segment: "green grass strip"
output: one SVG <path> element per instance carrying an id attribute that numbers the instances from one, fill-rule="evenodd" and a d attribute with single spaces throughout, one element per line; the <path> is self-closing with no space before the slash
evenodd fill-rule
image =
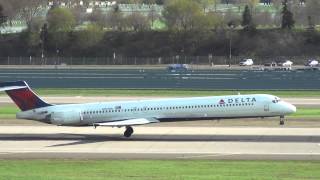
<path id="1" fill-rule="evenodd" d="M 0 106 L 0 119 L 12 119 L 16 117 L 16 113 L 20 111 L 15 105 L 12 105 L 8 106 Z"/>
<path id="2" fill-rule="evenodd" d="M 249 180 L 253 179 L 266 180 L 278 179 L 287 180 L 297 180 L 320 179 L 320 162 L 290 161 L 227 161 L 191 160 L 123 160 L 119 161 L 113 160 L 100 160 L 96 161 L 92 160 L 23 160 L 4 160 L 0 162 L 0 179 L 11 180 L 62 180 L 119 180 L 148 180 L 152 179 L 161 180 L 222 180 Z"/>
<path id="3" fill-rule="evenodd" d="M 298 108 L 296 113 L 293 114 L 289 116 L 289 117 L 310 118 L 320 118 L 320 108 Z"/>

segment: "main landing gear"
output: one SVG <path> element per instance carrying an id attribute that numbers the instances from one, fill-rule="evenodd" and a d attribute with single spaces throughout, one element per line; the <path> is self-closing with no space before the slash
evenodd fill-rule
<path id="1" fill-rule="evenodd" d="M 280 116 L 280 126 L 282 126 L 286 123 L 285 122 L 284 116 Z"/>
<path id="2" fill-rule="evenodd" d="M 124 133 L 124 136 L 128 138 L 132 136 L 130 135 L 132 135 L 134 131 L 132 127 L 130 126 L 126 126 L 126 129 Z"/>

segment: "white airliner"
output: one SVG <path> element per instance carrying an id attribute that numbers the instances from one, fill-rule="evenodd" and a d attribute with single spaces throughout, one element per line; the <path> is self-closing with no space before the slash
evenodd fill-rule
<path id="1" fill-rule="evenodd" d="M 17 81 L 15 82 L 6 82 L 0 83 L 0 91 L 5 91 L 21 110 L 16 116 L 20 119 L 36 120 L 47 123 L 64 126 L 95 126 L 126 127 L 124 134 L 125 137 L 130 137 L 133 132 L 132 126 L 141 125 L 152 123 L 196 120 L 207 119 L 218 119 L 270 117 L 280 117 L 280 124 L 284 125 L 284 116 L 296 112 L 296 107 L 286 102 L 282 101 L 277 96 L 261 94 L 221 96 L 206 97 L 184 98 L 178 98 L 155 100 L 132 101 L 114 102 L 103 102 L 79 104 L 56 105 L 48 104 L 38 97 L 29 87 L 25 81 Z"/>

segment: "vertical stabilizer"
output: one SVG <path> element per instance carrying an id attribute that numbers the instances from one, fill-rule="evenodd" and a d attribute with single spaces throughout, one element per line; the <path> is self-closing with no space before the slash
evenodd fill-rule
<path id="1" fill-rule="evenodd" d="M 25 111 L 33 109 L 45 107 L 49 106 L 53 106 L 52 105 L 47 103 L 44 101 L 33 92 L 25 81 L 17 81 L 13 82 L 0 82 L 0 91 L 5 91 L 8 95 L 22 111 Z"/>

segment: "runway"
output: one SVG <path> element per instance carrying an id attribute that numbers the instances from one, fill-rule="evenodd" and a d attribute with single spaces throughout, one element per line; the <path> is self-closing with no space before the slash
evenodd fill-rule
<path id="1" fill-rule="evenodd" d="M 266 128 L 256 127 L 161 127 L 153 126 L 149 127 L 141 126 L 135 128 L 135 133 L 130 139 L 122 137 L 123 129 L 114 128 L 70 127 L 46 126 L 0 126 L 0 159 L 22 159 L 37 158 L 43 159 L 54 158 L 89 159 L 263 159 L 310 160 L 320 160 L 320 128 L 278 128 L 270 127 Z"/>
<path id="2" fill-rule="evenodd" d="M 0 159 L 117 159 L 219 159 L 244 160 L 320 160 L 320 129 L 318 121 L 313 119 L 308 120 L 296 119 L 291 119 L 287 122 L 285 127 L 278 127 L 278 118 L 273 119 L 261 119 L 251 120 L 251 119 L 227 121 L 197 121 L 174 123 L 164 123 L 135 127 L 135 133 L 131 138 L 127 139 L 122 136 L 124 129 L 99 127 L 95 129 L 92 127 L 63 127 L 40 124 L 33 121 L 19 120 L 9 120 L 3 121 L 0 127 Z M 43 98 L 47 101 L 55 104 L 68 103 L 82 103 L 99 101 L 111 101 L 134 100 L 161 98 L 163 97 L 58 97 L 48 96 Z M 320 99 L 314 98 L 286 98 L 284 100 L 299 106 L 304 106 L 319 107 Z M 6 96 L 0 96 L 0 104 L 11 104 L 11 100 Z"/>
<path id="3" fill-rule="evenodd" d="M 32 121 L 8 119 L 0 124 L 0 159 L 208 159 L 247 160 L 320 160 L 320 127 L 317 119 L 310 119 L 307 121 L 300 119 L 289 120 L 284 127 L 278 127 L 278 119 L 272 119 L 221 121 L 198 121 L 178 123 L 163 123 L 134 127 L 135 131 L 134 135 L 128 139 L 122 136 L 124 129 L 101 127 L 95 129 L 92 127 L 66 127 L 54 126 L 36 123 Z M 81 103 L 101 101 L 112 101 L 135 100 L 162 98 L 164 97 L 83 97 L 79 96 L 69 97 L 58 97 L 48 96 L 43 98 L 48 102 L 56 104 L 69 103 Z M 320 99 L 316 98 L 285 98 L 282 99 L 298 106 L 309 107 L 320 107 Z M 0 96 L 0 105 L 12 104 L 11 100 L 6 96 Z M 22 126 L 22 122 L 31 122 Z"/>

